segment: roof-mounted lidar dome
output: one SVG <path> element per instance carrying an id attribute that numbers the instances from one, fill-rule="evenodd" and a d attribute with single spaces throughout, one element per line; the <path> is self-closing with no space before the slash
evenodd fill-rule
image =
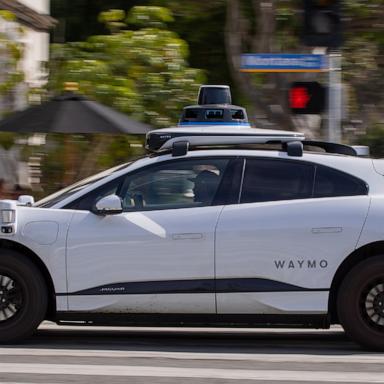
<path id="1" fill-rule="evenodd" d="M 227 125 L 243 125 L 249 127 L 248 117 L 245 108 L 244 108 L 231 104 L 232 100 L 229 86 L 221 85 L 205 85 L 200 87 L 197 105 L 188 106 L 184 108 L 179 122 L 179 126 L 198 125 L 211 125 L 209 126 L 218 125 L 222 126 Z"/>

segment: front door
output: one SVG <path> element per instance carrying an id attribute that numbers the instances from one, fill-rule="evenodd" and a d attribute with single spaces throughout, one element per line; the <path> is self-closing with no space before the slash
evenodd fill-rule
<path id="1" fill-rule="evenodd" d="M 213 158 L 209 159 L 189 159 L 166 161 L 129 174 L 122 181 L 115 192 L 122 198 L 125 213 L 116 215 L 98 216 L 87 210 L 80 210 L 76 212 L 69 228 L 67 247 L 68 293 L 68 308 L 73 311 L 88 311 L 106 313 L 215 313 L 214 276 L 214 232 L 222 206 L 214 204 L 229 160 Z"/>

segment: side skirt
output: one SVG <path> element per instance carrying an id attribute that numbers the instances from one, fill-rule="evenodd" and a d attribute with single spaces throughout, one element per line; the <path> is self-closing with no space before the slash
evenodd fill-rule
<path id="1" fill-rule="evenodd" d="M 296 327 L 309 328 L 328 329 L 330 325 L 328 314 L 312 315 L 249 315 L 240 314 L 238 315 L 202 314 L 118 314 L 72 312 L 57 312 L 55 322 L 60 325 L 80 325 L 119 326 L 132 326 L 165 327 L 169 326 L 176 327 L 244 327 L 274 328 L 287 327 L 298 328 Z"/>

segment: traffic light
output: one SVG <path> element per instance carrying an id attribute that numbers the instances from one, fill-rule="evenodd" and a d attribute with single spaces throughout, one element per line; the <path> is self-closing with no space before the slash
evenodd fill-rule
<path id="1" fill-rule="evenodd" d="M 317 82 L 293 82 L 289 90 L 289 105 L 292 113 L 297 114 L 319 114 L 325 109 L 326 103 L 326 91 L 324 87 Z"/>
<path id="2" fill-rule="evenodd" d="M 341 0 L 304 0 L 304 18 L 303 41 L 307 46 L 318 47 L 339 48 L 342 44 L 342 32 L 341 9 Z"/>

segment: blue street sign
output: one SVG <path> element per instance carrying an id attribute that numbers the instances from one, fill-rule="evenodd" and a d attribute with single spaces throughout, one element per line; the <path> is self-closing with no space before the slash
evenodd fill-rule
<path id="1" fill-rule="evenodd" d="M 328 70 L 327 56 L 323 55 L 309 54 L 243 54 L 241 57 L 241 66 L 240 71 L 243 72 L 322 72 Z"/>

